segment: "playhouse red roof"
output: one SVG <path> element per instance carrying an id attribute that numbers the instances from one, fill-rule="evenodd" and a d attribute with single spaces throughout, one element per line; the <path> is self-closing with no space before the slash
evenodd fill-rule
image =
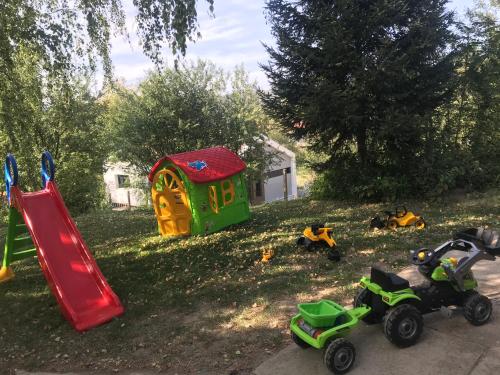
<path id="1" fill-rule="evenodd" d="M 206 183 L 227 178 L 241 172 L 246 168 L 246 164 L 233 152 L 223 147 L 215 147 L 195 151 L 187 152 L 166 156 L 157 161 L 151 170 L 148 176 L 149 181 L 153 181 L 154 175 L 162 163 L 166 161 L 170 161 L 182 170 L 193 183 Z"/>

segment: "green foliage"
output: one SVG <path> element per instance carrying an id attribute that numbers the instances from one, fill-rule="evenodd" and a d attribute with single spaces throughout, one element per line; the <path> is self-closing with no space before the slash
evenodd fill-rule
<path id="1" fill-rule="evenodd" d="M 468 21 L 460 26 L 462 44 L 460 57 L 458 61 L 458 86 L 452 101 L 442 108 L 443 121 L 448 132 L 455 136 L 448 138 L 448 144 L 462 160 L 463 170 L 462 174 L 465 178 L 465 184 L 477 189 L 485 185 L 500 183 L 500 164 L 495 156 L 500 146 L 500 129 L 498 125 L 500 121 L 500 30 L 498 14 L 486 8 L 477 8 L 468 12 Z"/>
<path id="2" fill-rule="evenodd" d="M 107 80 L 111 79 L 110 39 L 112 35 L 121 34 L 126 36 L 124 4 L 123 0 L 7 0 L 0 2 L 0 153 L 13 152 L 18 159 L 23 187 L 27 189 L 38 188 L 38 159 L 42 151 L 48 149 L 53 153 L 57 167 L 57 180 L 68 205 L 73 211 L 84 211 L 99 205 L 103 197 L 102 166 L 107 151 L 101 119 L 104 108 L 90 92 L 90 82 L 70 77 L 87 77 L 88 73 L 96 70 L 98 62 L 102 62 L 104 72 Z M 137 32 L 145 54 L 158 65 L 162 63 L 161 50 L 166 44 L 176 56 L 185 55 L 187 42 L 197 36 L 197 25 L 196 0 L 134 0 L 133 4 L 137 13 L 135 17 L 138 28 Z M 209 12 L 213 13 L 213 0 L 205 0 L 209 5 Z"/>
<path id="3" fill-rule="evenodd" d="M 316 164 L 316 169 L 324 174 L 316 189 L 330 196 L 347 196 L 370 200 L 411 195 L 438 194 L 457 186 L 464 179 L 467 168 L 462 165 L 463 161 L 455 157 L 448 141 L 450 137 L 449 126 L 442 115 L 443 107 L 450 103 L 458 84 L 454 65 L 460 58 L 461 50 L 457 44 L 457 37 L 451 30 L 454 25 L 453 14 L 445 10 L 446 0 L 403 1 L 391 0 L 366 1 L 362 0 L 342 0 L 322 2 L 271 0 L 267 2 L 268 16 L 278 47 L 267 47 L 272 61 L 264 67 L 271 84 L 271 92 L 261 94 L 267 109 L 295 139 L 306 139 L 313 151 L 327 154 L 327 161 Z"/>
<path id="4" fill-rule="evenodd" d="M 0 101 L 0 154 L 13 153 L 18 161 L 21 188 L 28 191 L 40 189 L 40 158 L 43 150 L 50 150 L 56 165 L 56 181 L 69 208 L 74 212 L 81 212 L 100 205 L 103 199 L 102 167 L 105 156 L 103 125 L 101 119 L 104 108 L 91 92 L 89 79 L 79 79 L 62 76 L 45 76 L 38 56 L 23 50 L 14 57 L 15 65 L 9 81 L 2 81 L 9 86 L 0 85 L 0 93 L 10 100 Z"/>
<path id="5" fill-rule="evenodd" d="M 68 71 L 76 63 L 80 62 L 84 58 L 88 59 L 86 66 L 95 69 L 98 56 L 102 59 L 105 71 L 109 78 L 112 70 L 110 55 L 110 37 L 114 34 L 126 35 L 124 1 L 120 0 L 5 0 L 0 3 L 0 70 L 10 70 L 19 48 L 27 48 L 38 55 L 47 71 Z M 134 0 L 133 4 L 137 13 L 135 17 L 139 37 L 144 53 L 157 63 L 161 63 L 161 50 L 166 43 L 174 54 L 184 55 L 186 50 L 186 42 L 193 39 L 197 34 L 197 23 L 196 0 Z M 209 11 L 213 13 L 213 0 L 205 0 L 209 5 Z"/>
<path id="6" fill-rule="evenodd" d="M 166 69 L 159 73 L 151 73 L 139 86 L 138 91 L 119 88 L 107 96 L 110 110 L 106 118 L 107 125 L 114 144 L 114 152 L 118 159 L 139 167 L 142 171 L 147 172 L 158 159 L 166 155 L 220 145 L 225 146 L 236 152 L 240 152 L 245 144 L 242 155 L 248 165 L 249 173 L 258 173 L 263 169 L 266 162 L 262 152 L 261 124 L 267 120 L 262 110 L 254 86 L 248 82 L 248 77 L 242 68 L 237 68 L 230 77 L 210 63 L 200 61 L 195 65 L 182 67 L 178 69 Z"/>

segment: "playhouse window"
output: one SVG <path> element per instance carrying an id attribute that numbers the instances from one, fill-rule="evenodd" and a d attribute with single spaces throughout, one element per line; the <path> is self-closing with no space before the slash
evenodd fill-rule
<path id="1" fill-rule="evenodd" d="M 229 179 L 221 181 L 221 185 L 222 197 L 223 205 L 225 206 L 229 205 L 234 202 L 235 197 L 235 193 L 233 181 Z"/>
<path id="2" fill-rule="evenodd" d="M 116 178 L 117 178 L 117 182 L 118 188 L 124 188 L 129 187 L 130 183 L 130 179 L 128 175 L 117 175 Z"/>
<path id="3" fill-rule="evenodd" d="M 210 185 L 208 188 L 209 205 L 212 211 L 217 214 L 219 213 L 219 209 L 217 193 L 217 187 L 214 185 Z"/>

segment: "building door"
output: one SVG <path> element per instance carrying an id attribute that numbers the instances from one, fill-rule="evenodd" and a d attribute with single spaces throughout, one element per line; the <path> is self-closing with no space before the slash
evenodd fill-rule
<path id="1" fill-rule="evenodd" d="M 184 185 L 179 177 L 174 171 L 168 169 L 164 169 L 156 173 L 153 180 L 152 187 L 152 200 L 154 209 L 157 217 L 160 233 L 165 236 L 172 235 L 183 235 L 190 234 L 190 226 L 192 217 L 186 192 Z"/>

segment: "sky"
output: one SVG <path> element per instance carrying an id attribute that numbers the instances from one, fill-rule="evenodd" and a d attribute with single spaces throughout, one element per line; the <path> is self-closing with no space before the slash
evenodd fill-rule
<path id="1" fill-rule="evenodd" d="M 262 43 L 273 45 L 273 39 L 270 33 L 270 27 L 266 22 L 264 12 L 265 0 L 215 0 L 215 17 L 209 15 L 207 4 L 202 0 L 198 0 L 198 17 L 199 27 L 202 37 L 194 43 L 189 43 L 185 59 L 194 61 L 198 59 L 209 60 L 227 71 L 233 70 L 235 66 L 243 64 L 249 75 L 251 80 L 256 82 L 262 89 L 267 89 L 269 85 L 265 75 L 259 67 L 259 63 L 265 63 L 268 57 Z M 127 40 L 122 36 L 118 36 L 112 39 L 112 57 L 115 75 L 128 85 L 135 86 L 143 79 L 148 71 L 154 68 L 153 63 L 143 54 L 135 36 L 136 26 L 134 19 L 134 8 L 131 0 L 124 0 L 127 17 L 127 28 L 131 40 Z M 462 15 L 466 8 L 472 6 L 474 0 L 451 0 L 448 7 Z M 174 58 L 166 55 L 170 60 Z"/>

